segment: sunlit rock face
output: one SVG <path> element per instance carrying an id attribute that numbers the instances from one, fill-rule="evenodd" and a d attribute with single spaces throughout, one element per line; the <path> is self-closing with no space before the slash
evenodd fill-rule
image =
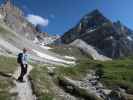
<path id="1" fill-rule="evenodd" d="M 3 22 L 9 26 L 11 28 L 18 33 L 19 33 L 23 36 L 25 36 L 30 39 L 34 39 L 35 35 L 36 32 L 37 34 L 37 32 L 33 25 L 32 25 L 26 20 L 25 19 L 23 11 L 21 10 L 12 3 L 11 0 L 7 0 L 4 2 L 5 3 L 1 5 L 0 10 L 0 14 L 1 14 L 3 18 Z"/>
<path id="2" fill-rule="evenodd" d="M 5 1 L 0 7 L 0 21 L 1 21 L 7 25 L 9 27 L 18 33 L 22 36 L 24 36 L 29 39 L 32 40 L 39 35 L 41 35 L 40 32 L 37 31 L 35 26 L 28 22 L 25 17 L 24 14 L 24 12 L 20 9 L 18 8 L 20 7 L 15 6 L 11 0 L 5 0 Z"/>

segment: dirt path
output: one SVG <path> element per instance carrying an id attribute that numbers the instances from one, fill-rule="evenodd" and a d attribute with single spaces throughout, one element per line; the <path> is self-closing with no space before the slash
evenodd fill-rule
<path id="1" fill-rule="evenodd" d="M 33 67 L 30 65 L 29 64 L 27 73 L 24 78 L 25 82 L 23 83 L 18 82 L 15 80 L 12 81 L 14 82 L 16 86 L 10 91 L 16 93 L 18 94 L 16 98 L 16 100 L 36 100 L 36 96 L 34 95 L 33 94 L 32 87 L 31 89 L 31 84 L 29 80 L 28 76 Z M 18 67 L 18 68 L 13 75 L 13 78 L 17 79 L 20 74 L 20 67 Z"/>

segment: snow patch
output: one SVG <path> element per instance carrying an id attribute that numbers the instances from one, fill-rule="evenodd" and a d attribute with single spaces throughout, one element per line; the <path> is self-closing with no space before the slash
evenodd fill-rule
<path id="1" fill-rule="evenodd" d="M 95 31 L 97 29 L 89 29 L 87 32 L 89 33 Z"/>
<path id="2" fill-rule="evenodd" d="M 115 38 L 112 36 L 110 36 L 105 39 L 106 40 L 113 40 Z"/>
<path id="3" fill-rule="evenodd" d="M 3 19 L 4 18 L 0 13 L 0 19 Z"/>
<path id="4" fill-rule="evenodd" d="M 74 60 L 76 60 L 76 58 L 71 56 L 63 56 L 67 59 Z"/>
<path id="5" fill-rule="evenodd" d="M 38 43 L 40 41 L 35 37 L 33 41 L 33 43 Z"/>
<path id="6" fill-rule="evenodd" d="M 127 39 L 131 41 L 133 40 L 130 36 L 127 36 Z"/>
<path id="7" fill-rule="evenodd" d="M 59 62 L 69 64 L 75 64 L 75 62 L 73 61 L 68 61 L 61 59 L 60 59 L 56 57 L 51 56 L 47 54 L 45 54 L 36 50 L 32 49 L 32 51 L 36 53 L 39 57 L 43 58 L 57 62 Z"/>
<path id="8" fill-rule="evenodd" d="M 113 36 L 110 36 L 109 39 L 113 39 Z"/>
<path id="9" fill-rule="evenodd" d="M 51 47 L 40 45 L 40 47 L 47 50 L 52 49 Z"/>

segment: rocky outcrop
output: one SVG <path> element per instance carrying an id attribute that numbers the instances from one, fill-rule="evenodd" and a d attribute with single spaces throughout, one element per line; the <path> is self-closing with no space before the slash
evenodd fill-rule
<path id="1" fill-rule="evenodd" d="M 91 72 L 87 74 L 83 79 L 79 80 L 74 80 L 68 77 L 64 76 L 62 76 L 58 77 L 59 85 L 60 86 L 67 92 L 73 95 L 78 97 L 82 97 L 85 100 L 133 100 L 133 96 L 132 94 L 128 94 L 124 89 L 118 87 L 114 89 L 109 89 L 102 84 L 99 80 L 100 77 L 97 75 L 96 74 L 94 71 L 89 71 Z"/>
<path id="2" fill-rule="evenodd" d="M 109 98 L 110 96 L 111 100 L 133 100 L 133 95 L 129 94 L 127 94 L 124 90 L 120 89 L 115 89 L 117 90 L 114 90 L 110 93 Z"/>
<path id="3" fill-rule="evenodd" d="M 25 17 L 24 12 L 12 3 L 11 0 L 5 0 L 4 5 L 3 3 L 0 7 L 0 20 L 3 22 L 9 27 L 21 35 L 26 37 L 27 38 L 31 40 L 35 40 L 36 37 L 38 40 L 42 40 L 43 38 L 44 37 L 48 35 L 47 33 L 44 33 L 37 30 L 37 27 L 28 22 Z"/>
<path id="4" fill-rule="evenodd" d="M 133 37 L 133 31 L 129 29 L 120 23 L 119 21 L 114 23 L 112 22 L 101 14 L 98 10 L 95 10 L 89 14 L 85 15 L 76 26 L 71 29 L 64 34 L 61 39 L 63 43 L 70 43 L 75 40 L 77 39 L 81 39 L 83 40 L 90 45 L 91 45 L 100 50 L 100 52 L 106 56 L 113 58 L 124 57 L 122 56 L 127 56 L 133 53 L 133 40 L 132 35 Z"/>
<path id="5" fill-rule="evenodd" d="M 21 35 L 26 37 L 30 39 L 34 39 L 35 35 L 36 32 L 37 34 L 37 32 L 33 26 L 32 24 L 31 24 L 26 20 L 25 19 L 23 11 L 22 11 L 11 2 L 11 0 L 6 0 L 4 4 L 1 5 L 0 9 L 0 13 L 3 17 L 3 22 L 11 28 L 18 33 L 22 34 Z"/>
<path id="6" fill-rule="evenodd" d="M 44 45 L 53 44 L 59 44 L 57 42 L 59 38 L 60 40 L 60 35 L 52 35 L 50 36 L 51 35 L 44 37 L 43 40 L 42 44 Z"/>
<path id="7" fill-rule="evenodd" d="M 86 89 L 76 86 L 78 85 L 73 84 L 73 82 L 70 82 L 72 81 L 65 77 L 61 78 L 63 79 L 59 78 L 59 83 L 66 91 L 67 92 L 71 93 L 73 95 L 84 98 L 86 100 L 103 100 L 103 99 L 97 96 L 93 93 L 89 91 L 86 90 Z"/>
<path id="8" fill-rule="evenodd" d="M 90 71 L 83 79 L 79 80 L 74 80 L 68 77 L 64 76 L 60 76 L 58 77 L 59 85 L 60 86 L 67 92 L 75 96 L 81 97 L 85 99 L 86 100 L 109 100 L 111 99 L 107 96 L 111 93 L 111 90 L 104 87 L 102 83 L 99 80 L 99 75 L 98 77 L 94 71 Z"/>

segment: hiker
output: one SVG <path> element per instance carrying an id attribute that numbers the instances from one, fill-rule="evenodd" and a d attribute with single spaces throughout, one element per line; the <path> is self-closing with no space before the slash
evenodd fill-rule
<path id="1" fill-rule="evenodd" d="M 20 64 L 21 68 L 21 73 L 19 77 L 18 78 L 19 83 L 20 82 L 24 82 L 23 78 L 24 76 L 27 72 L 28 62 L 28 57 L 27 50 L 28 49 L 24 48 L 22 53 L 19 53 L 18 55 L 17 62 Z"/>

